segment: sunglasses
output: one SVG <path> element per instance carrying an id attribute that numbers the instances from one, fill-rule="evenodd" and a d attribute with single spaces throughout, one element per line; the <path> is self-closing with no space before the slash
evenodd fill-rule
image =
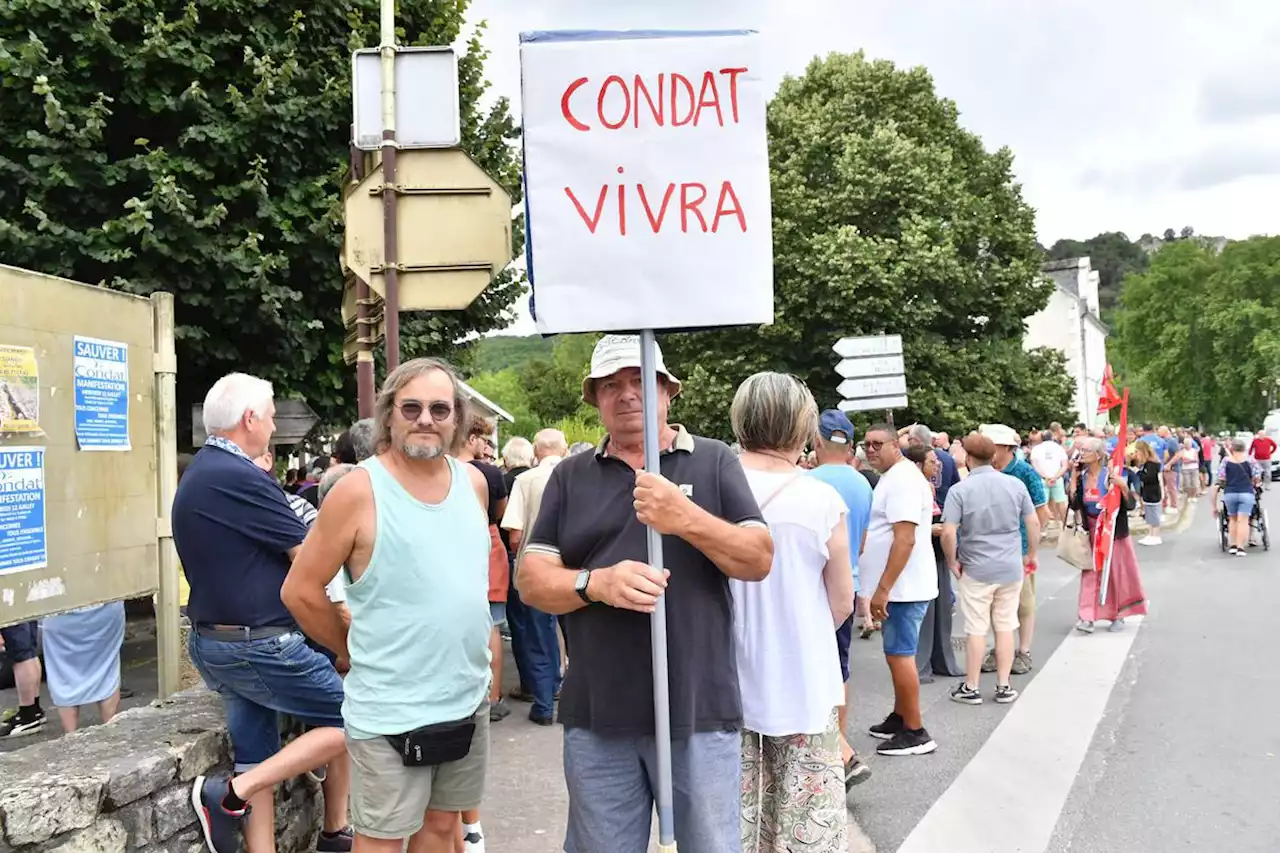
<path id="1" fill-rule="evenodd" d="M 869 441 L 864 441 L 864 447 L 868 450 L 878 450 L 889 442 L 886 441 Z"/>
<path id="2" fill-rule="evenodd" d="M 449 403 L 441 401 L 425 404 L 417 400 L 409 399 L 396 404 L 397 408 L 405 419 L 412 422 L 417 422 L 425 411 L 429 412 L 433 422 L 446 422 L 454 412 L 453 406 Z"/>

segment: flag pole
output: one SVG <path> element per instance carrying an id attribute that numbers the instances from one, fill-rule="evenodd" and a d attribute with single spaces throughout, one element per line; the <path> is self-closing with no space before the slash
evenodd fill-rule
<path id="1" fill-rule="evenodd" d="M 651 618 L 651 638 L 657 786 L 654 795 L 659 827 L 658 853 L 676 853 L 673 813 L 668 661 L 665 597 L 660 595 Z M 655 332 L 650 329 L 640 333 L 645 468 L 649 473 L 661 474 L 657 410 L 657 366 Z M 664 568 L 662 535 L 651 526 L 647 530 L 649 564 L 660 573 Z"/>
<path id="2" fill-rule="evenodd" d="M 1099 582 L 1100 586 L 1099 603 L 1105 606 L 1107 595 L 1111 566 L 1115 548 L 1115 531 L 1119 513 L 1124 511 L 1123 500 L 1120 500 L 1114 511 L 1115 515 L 1110 526 L 1112 540 L 1105 557 Z M 1126 386 L 1123 393 L 1117 445 L 1112 462 L 1123 461 L 1127 435 L 1127 410 L 1129 395 L 1129 390 Z"/>

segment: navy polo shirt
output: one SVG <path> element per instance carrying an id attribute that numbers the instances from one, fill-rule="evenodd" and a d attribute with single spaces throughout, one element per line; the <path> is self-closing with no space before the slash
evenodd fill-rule
<path id="1" fill-rule="evenodd" d="M 175 544 L 189 586 L 188 615 L 194 624 L 223 624 L 256 627 L 293 625 L 295 620 L 280 600 L 280 590 L 291 564 L 286 552 L 302 543 L 308 529 L 289 505 L 281 486 L 247 459 L 215 446 L 206 446 L 198 452 L 181 479 L 173 502 L 172 521 Z"/>

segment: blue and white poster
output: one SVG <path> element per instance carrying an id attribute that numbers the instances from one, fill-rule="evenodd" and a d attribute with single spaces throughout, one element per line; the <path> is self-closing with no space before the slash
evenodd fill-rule
<path id="1" fill-rule="evenodd" d="M 86 337 L 74 336 L 74 389 L 75 431 L 80 449 L 86 451 L 126 451 L 130 449 L 128 426 L 129 389 L 127 344 Z"/>
<path id="2" fill-rule="evenodd" d="M 0 451 L 0 575 L 45 567 L 48 561 L 47 552 L 45 504 L 44 447 L 2 447 Z"/>

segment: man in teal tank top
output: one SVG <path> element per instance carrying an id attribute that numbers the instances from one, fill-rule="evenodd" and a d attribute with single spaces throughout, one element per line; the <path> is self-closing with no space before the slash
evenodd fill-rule
<path id="1" fill-rule="evenodd" d="M 462 831 L 460 813 L 477 809 L 483 796 L 488 745 L 489 638 L 487 485 L 479 470 L 454 459 L 469 419 L 468 405 L 455 372 L 443 361 L 422 358 L 408 361 L 388 376 L 375 405 L 376 454 L 332 488 L 285 584 L 281 597 L 306 632 L 338 655 L 340 665 L 349 665 L 343 709 L 351 768 L 351 824 L 366 853 L 398 853 L 405 838 L 416 836 L 416 848 L 427 853 L 452 853 Z M 339 570 L 346 572 L 349 628 L 329 605 L 323 588 Z M 468 849 L 483 849 L 478 827 L 469 827 Z"/>

